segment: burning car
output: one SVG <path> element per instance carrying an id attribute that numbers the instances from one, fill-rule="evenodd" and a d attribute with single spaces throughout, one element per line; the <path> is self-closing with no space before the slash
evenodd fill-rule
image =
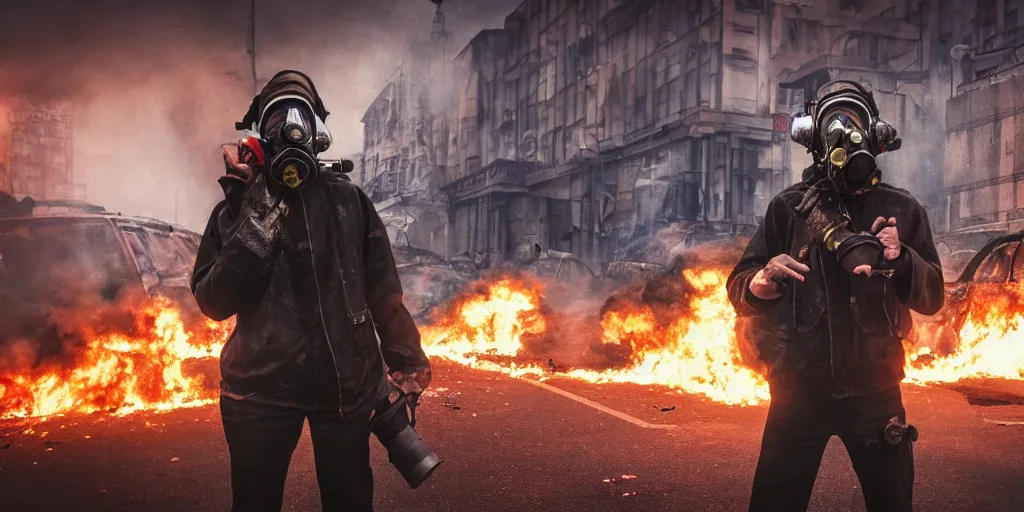
<path id="1" fill-rule="evenodd" d="M 111 303 L 123 294 L 137 292 L 152 296 L 162 296 L 172 300 L 186 311 L 198 311 L 188 286 L 200 239 L 198 234 L 158 220 L 124 216 L 94 205 L 70 201 L 35 201 L 25 199 L 0 212 L 0 302 L 7 317 L 14 317 L 16 311 L 30 310 L 34 303 L 61 307 L 65 302 L 97 299 Z M 30 325 L 28 318 L 13 318 L 24 325 Z M 5 330 L 3 336 L 14 335 L 10 330 Z"/>
<path id="2" fill-rule="evenodd" d="M 943 309 L 937 314 L 931 317 L 915 315 L 915 320 L 931 328 L 943 349 L 959 343 L 959 334 L 971 311 L 972 304 L 979 303 L 979 299 L 990 299 L 1009 296 L 1024 276 L 1024 251 L 1022 247 L 1024 239 L 1024 231 L 992 238 L 970 258 L 957 279 L 945 283 L 945 303 Z M 967 250 L 961 250 L 952 254 L 962 253 Z"/>
<path id="3" fill-rule="evenodd" d="M 392 250 L 405 296 L 405 304 L 415 320 L 423 320 L 436 308 L 446 303 L 458 294 L 475 277 L 450 264 L 441 256 L 427 250 L 404 246 L 393 246 Z"/>

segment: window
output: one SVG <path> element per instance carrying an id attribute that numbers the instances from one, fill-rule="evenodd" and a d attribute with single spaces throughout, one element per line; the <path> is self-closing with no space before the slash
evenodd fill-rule
<path id="1" fill-rule="evenodd" d="M 1014 258 L 1012 268 L 1012 280 L 1017 281 L 1024 280 L 1024 247 L 1019 247 Z"/>
<path id="2" fill-rule="evenodd" d="M 146 231 L 151 252 L 150 257 L 157 272 L 161 278 L 170 277 L 180 277 L 190 275 L 194 264 L 194 253 L 190 251 L 188 241 L 183 234 L 154 231 Z"/>
<path id="3" fill-rule="evenodd" d="M 121 244 L 110 225 L 103 221 L 71 222 L 63 219 L 58 221 L 32 221 L 5 227 L 0 235 L 0 275 L 5 273 L 3 287 L 23 285 L 30 286 L 44 294 L 61 290 L 72 280 L 77 284 L 104 286 L 123 281 L 126 277 L 125 256 Z"/>
<path id="4" fill-rule="evenodd" d="M 751 12 L 760 12 L 762 8 L 761 0 L 736 0 L 736 8 L 739 10 Z"/>
<path id="5" fill-rule="evenodd" d="M 1003 283 L 1008 280 L 1011 266 L 1011 260 L 1018 245 L 1018 242 L 1009 242 L 1000 245 L 993 250 L 983 261 L 975 274 L 975 282 L 984 283 Z"/>
<path id="6" fill-rule="evenodd" d="M 797 49 L 797 42 L 799 39 L 799 28 L 798 21 L 794 18 L 786 18 L 783 23 L 783 36 L 781 45 L 783 50 L 793 51 Z"/>
<path id="7" fill-rule="evenodd" d="M 839 9 L 844 11 L 853 12 L 860 12 L 863 7 L 863 0 L 839 0 Z"/>

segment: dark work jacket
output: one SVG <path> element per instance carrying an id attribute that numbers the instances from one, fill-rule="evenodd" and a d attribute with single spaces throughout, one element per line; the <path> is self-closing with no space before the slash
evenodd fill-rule
<path id="1" fill-rule="evenodd" d="M 265 262 L 237 238 L 228 236 L 236 222 L 235 206 L 225 201 L 215 206 L 201 243 L 192 280 L 192 290 L 203 313 L 216 321 L 236 316 L 236 325 L 221 354 L 222 392 L 228 396 L 304 408 L 333 407 L 345 414 L 368 410 L 389 392 L 384 363 L 392 370 L 411 372 L 430 368 L 421 346 L 418 330 L 406 308 L 387 232 L 371 201 L 358 187 L 334 174 L 326 173 L 288 199 L 289 212 L 284 222 L 284 249 Z"/>
<path id="2" fill-rule="evenodd" d="M 902 246 L 901 256 L 889 264 L 896 270 L 891 278 L 856 276 L 842 269 L 835 255 L 818 244 L 811 247 L 805 282 L 792 281 L 780 289 L 781 299 L 761 301 L 749 292 L 750 279 L 772 258 L 785 252 L 795 258 L 806 241 L 805 223 L 793 212 L 809 185 L 805 181 L 783 191 L 770 202 L 763 220 L 727 281 L 728 295 L 736 311 L 738 335 L 750 338 L 768 371 L 768 380 L 774 396 L 795 395 L 807 397 L 836 398 L 864 395 L 898 386 L 904 375 L 905 355 L 902 342 L 912 328 L 910 309 L 929 316 L 940 311 L 944 301 L 942 272 L 925 209 L 908 192 L 882 184 L 859 196 L 843 196 L 858 231 L 868 231 L 876 217 L 895 217 Z"/>

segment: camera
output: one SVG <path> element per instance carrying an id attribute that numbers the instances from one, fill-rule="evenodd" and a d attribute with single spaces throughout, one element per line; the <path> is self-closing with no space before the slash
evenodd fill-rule
<path id="1" fill-rule="evenodd" d="M 387 451 L 389 462 L 396 467 L 411 488 L 416 489 L 428 478 L 441 463 L 442 459 L 429 448 L 415 430 L 415 409 L 419 398 L 418 394 L 399 394 L 396 400 L 392 401 L 393 393 L 381 401 L 377 406 L 371 419 L 371 431 Z"/>

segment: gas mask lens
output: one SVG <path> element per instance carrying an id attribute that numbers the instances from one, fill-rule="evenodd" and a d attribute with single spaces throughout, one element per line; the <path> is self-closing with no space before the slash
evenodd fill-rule
<path id="1" fill-rule="evenodd" d="M 286 115 L 286 121 L 282 129 L 288 141 L 293 144 L 300 144 L 304 142 L 309 132 L 306 122 L 298 108 L 289 108 Z"/>

